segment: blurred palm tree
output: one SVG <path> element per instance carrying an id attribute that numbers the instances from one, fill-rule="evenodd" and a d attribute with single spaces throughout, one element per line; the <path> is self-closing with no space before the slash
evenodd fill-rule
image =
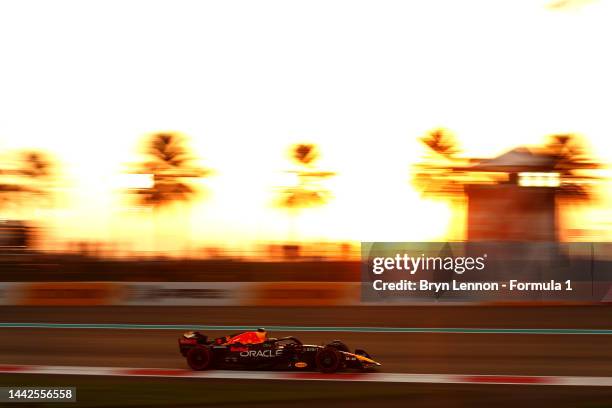
<path id="1" fill-rule="evenodd" d="M 289 186 L 285 186 L 281 188 L 277 205 L 288 210 L 291 217 L 291 223 L 290 240 L 294 240 L 295 228 L 295 223 L 301 211 L 305 209 L 325 205 L 332 197 L 331 192 L 320 183 L 324 180 L 335 175 L 334 172 L 320 170 L 317 165 L 320 156 L 318 148 L 315 144 L 307 143 L 299 143 L 291 146 L 289 154 L 291 160 L 297 168 L 286 172 L 294 177 L 293 184 Z"/>
<path id="2" fill-rule="evenodd" d="M 419 139 L 428 149 L 423 161 L 415 165 L 412 180 L 415 187 L 425 195 L 438 197 L 443 196 L 455 198 L 463 193 L 463 186 L 461 182 L 463 174 L 459 167 L 467 162 L 458 156 L 461 152 L 458 142 L 454 134 L 446 128 L 437 128 L 427 132 L 424 136 Z"/>
<path id="3" fill-rule="evenodd" d="M 454 134 L 447 129 L 443 128 L 437 128 L 430 131 L 419 140 L 426 145 L 435 153 L 443 157 L 450 159 L 460 152 L 457 140 Z"/>
<path id="4" fill-rule="evenodd" d="M 52 159 L 47 154 L 37 151 L 21 151 L 22 161 L 22 166 L 20 170 L 23 175 L 36 179 L 48 179 L 53 173 L 53 167 Z"/>
<path id="5" fill-rule="evenodd" d="M 21 208 L 22 210 L 32 206 L 38 207 L 42 203 L 47 202 L 51 194 L 51 186 L 56 174 L 56 167 L 55 162 L 51 155 L 43 152 L 30 150 L 18 151 L 15 155 L 17 159 L 6 161 L 0 164 L 0 207 L 15 206 Z"/>
<path id="6" fill-rule="evenodd" d="M 137 205 L 153 209 L 154 222 L 157 226 L 159 213 L 163 208 L 170 207 L 175 204 L 189 204 L 202 195 L 202 191 L 194 185 L 193 181 L 210 175 L 211 171 L 201 167 L 197 164 L 197 160 L 188 147 L 186 138 L 181 133 L 171 132 L 160 132 L 147 137 L 143 144 L 143 152 L 146 158 L 140 163 L 136 164 L 130 173 L 147 175 L 151 177 L 151 185 L 128 189 L 128 193 L 134 197 Z"/>
<path id="7" fill-rule="evenodd" d="M 454 202 L 453 208 L 457 209 L 461 208 L 460 204 L 465 204 L 465 186 L 479 184 L 515 184 L 522 187 L 520 180 L 522 174 L 528 174 L 557 176 L 558 184 L 545 186 L 554 189 L 555 197 L 569 201 L 585 203 L 594 199 L 594 185 L 602 179 L 596 175 L 589 174 L 589 170 L 600 168 L 600 164 L 593 160 L 587 150 L 584 142 L 577 134 L 558 134 L 550 136 L 542 145 L 534 147 L 518 147 L 493 159 L 467 158 L 460 156 L 461 151 L 455 138 L 451 133 L 443 129 L 435 129 L 419 140 L 427 147 L 428 153 L 421 162 L 414 165 L 413 180 L 414 185 L 423 195 L 450 200 Z"/>
<path id="8" fill-rule="evenodd" d="M 158 209 L 179 202 L 187 203 L 192 201 L 201 193 L 189 180 L 208 176 L 211 172 L 195 164 L 196 159 L 190 152 L 186 145 L 185 137 L 177 133 L 157 133 L 147 138 L 144 144 L 144 152 L 148 159 L 138 164 L 131 173 L 151 175 L 153 185 L 145 187 L 128 189 L 130 193 L 135 195 L 137 204 Z"/>
<path id="9" fill-rule="evenodd" d="M 438 196 L 463 194 L 463 188 L 465 184 L 478 182 L 483 180 L 476 179 L 478 171 L 482 171 L 482 165 L 486 166 L 490 159 L 470 158 L 459 157 L 461 150 L 454 135 L 445 129 L 435 129 L 419 140 L 428 147 L 429 155 L 420 163 L 416 163 L 413 180 L 417 189 L 424 193 Z M 542 145 L 528 148 L 520 147 L 514 150 L 523 154 L 539 158 L 536 168 L 531 169 L 527 167 L 522 171 L 539 171 L 559 173 L 561 182 L 556 191 L 557 196 L 564 197 L 590 199 L 593 182 L 600 179 L 585 172 L 602 166 L 592 159 L 582 138 L 575 134 L 556 134 L 548 137 Z M 510 173 L 516 171 L 510 169 L 513 163 L 505 163 Z M 517 162 L 516 167 L 520 167 Z"/>
<path id="10" fill-rule="evenodd" d="M 601 164 L 593 160 L 586 147 L 586 144 L 582 138 L 575 134 L 556 134 L 549 136 L 542 149 L 542 153 L 548 155 L 553 161 L 554 165 L 553 170 L 560 173 L 561 183 L 557 190 L 557 196 L 563 199 L 567 199 L 585 202 L 591 201 L 595 198 L 593 188 L 597 181 L 601 181 L 600 177 L 588 174 L 588 170 L 601 168 Z"/>

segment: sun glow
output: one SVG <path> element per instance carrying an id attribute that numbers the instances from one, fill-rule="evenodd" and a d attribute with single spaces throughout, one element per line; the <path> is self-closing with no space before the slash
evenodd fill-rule
<path id="1" fill-rule="evenodd" d="M 88 239 L 113 242 L 135 249 L 176 249 L 209 245 L 242 248 L 264 241 L 419 241 L 460 238 L 463 220 L 459 215 L 464 204 L 421 198 L 410 183 L 410 168 L 424 153 L 417 139 L 436 125 L 454 130 L 468 156 L 493 156 L 518 145 L 539 143 L 545 135 L 561 131 L 584 133 L 600 161 L 612 163 L 612 127 L 606 107 L 612 90 L 612 64 L 605 51 L 612 34 L 610 2 L 593 2 L 567 12 L 551 10 L 547 1 L 438 0 L 418 2 L 384 1 L 314 1 L 304 5 L 281 1 L 198 2 L 184 1 L 180 8 L 168 1 L 101 2 L 88 4 L 76 1 L 5 3 L 0 7 L 0 36 L 4 49 L 0 78 L 0 150 L 36 147 L 53 153 L 61 163 L 61 181 L 53 212 L 36 209 L 5 215 L 40 219 L 59 243 Z M 176 204 L 154 223 L 150 210 L 138 208 L 120 192 L 122 187 L 151 183 L 147 175 L 125 175 L 126 165 L 136 160 L 142 135 L 169 129 L 179 130 L 189 137 L 193 151 L 213 174 L 197 181 L 203 195 L 191 205 Z M 274 197 L 292 165 L 285 154 L 290 145 L 305 140 L 317 144 L 321 152 L 319 168 L 337 173 L 324 182 L 334 197 L 325 205 L 293 214 L 274 205 Z M 605 190 L 596 219 L 609 215 L 610 192 Z"/>

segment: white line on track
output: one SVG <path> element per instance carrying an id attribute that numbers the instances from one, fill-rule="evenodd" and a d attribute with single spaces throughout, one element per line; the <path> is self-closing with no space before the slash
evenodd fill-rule
<path id="1" fill-rule="evenodd" d="M 81 375 L 100 376 L 137 377 L 188 378 L 213 379 L 254 380 L 351 381 L 366 382 L 405 383 L 462 384 L 490 384 L 529 385 L 584 386 L 597 386 L 612 387 L 612 377 L 564 376 L 534 376 L 500 375 L 446 374 L 371 373 L 352 373 L 322 374 L 315 372 L 290 372 L 238 371 L 215 370 L 199 372 L 183 369 L 99 367 L 73 366 L 4 365 L 0 364 L 0 373 L 7 374 Z"/>

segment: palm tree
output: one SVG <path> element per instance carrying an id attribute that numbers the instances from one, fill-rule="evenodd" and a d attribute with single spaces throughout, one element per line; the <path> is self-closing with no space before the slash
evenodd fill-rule
<path id="1" fill-rule="evenodd" d="M 20 170 L 23 175 L 38 179 L 43 179 L 52 176 L 53 172 L 53 166 L 52 159 L 47 154 L 37 151 L 23 151 L 21 153 L 23 166 Z"/>
<path id="2" fill-rule="evenodd" d="M 0 206 L 6 206 L 11 204 L 15 204 L 22 207 L 33 204 L 38 207 L 41 199 L 48 199 L 50 192 L 50 185 L 54 179 L 55 173 L 55 163 L 53 159 L 49 154 L 38 151 L 25 150 L 16 152 L 18 164 L 13 166 L 6 164 L 0 166 L 0 176 L 2 176 L 2 181 L 0 181 Z"/>
<path id="3" fill-rule="evenodd" d="M 422 162 L 414 165 L 413 185 L 426 196 L 446 196 L 455 199 L 464 192 L 461 180 L 463 173 L 459 168 L 466 161 L 458 156 L 461 151 L 457 140 L 454 134 L 448 130 L 443 128 L 437 128 L 430 131 L 424 136 L 419 139 L 427 148 L 429 153 Z"/>
<path id="4" fill-rule="evenodd" d="M 439 155 L 449 159 L 453 158 L 456 154 L 460 152 L 456 138 L 448 129 L 442 128 L 437 128 L 430 131 L 423 137 L 420 140 L 434 152 Z"/>
<path id="5" fill-rule="evenodd" d="M 7 211 L 10 215 L 4 218 L 14 218 L 4 225 L 12 225 L 11 229 L 18 232 L 17 242 L 7 244 L 10 246 L 29 247 L 31 242 L 32 226 L 26 220 L 36 219 L 36 210 L 41 206 L 49 203 L 52 197 L 51 189 L 55 173 L 55 163 L 50 155 L 37 151 L 17 151 L 13 155 L 16 159 L 0 162 L 0 209 Z"/>
<path id="6" fill-rule="evenodd" d="M 278 203 L 281 207 L 287 209 L 291 217 L 290 242 L 293 238 L 296 219 L 301 211 L 305 209 L 321 206 L 327 203 L 332 197 L 331 192 L 321 185 L 321 181 L 335 175 L 335 173 L 318 169 L 317 164 L 319 157 L 319 150 L 315 144 L 307 143 L 299 143 L 293 145 L 290 149 L 290 158 L 297 168 L 286 173 L 295 175 L 296 180 L 293 185 L 283 187 L 280 192 Z"/>
<path id="7" fill-rule="evenodd" d="M 599 178 L 585 173 L 589 170 L 600 168 L 600 164 L 591 159 L 584 142 L 577 134 L 557 134 L 549 136 L 543 147 L 543 154 L 549 155 L 554 162 L 554 171 L 560 173 L 561 183 L 557 190 L 557 196 L 563 199 L 579 200 L 585 202 L 594 199 L 593 182 L 599 180 Z"/>
<path id="8" fill-rule="evenodd" d="M 190 202 L 197 196 L 198 190 L 185 179 L 201 178 L 208 175 L 209 171 L 194 164 L 195 158 L 191 156 L 187 147 L 185 138 L 181 135 L 176 133 L 156 133 L 145 140 L 144 151 L 148 159 L 139 164 L 132 173 L 152 175 L 153 183 L 151 187 L 130 189 L 130 193 L 136 194 L 138 204 L 158 209 L 179 202 Z"/>
<path id="9" fill-rule="evenodd" d="M 159 212 L 164 208 L 181 203 L 186 204 L 195 200 L 202 192 L 192 184 L 192 180 L 210 175 L 210 171 L 201 167 L 196 164 L 196 158 L 191 154 L 184 136 L 175 132 L 160 132 L 147 137 L 143 143 L 146 159 L 135 166 L 131 173 L 151 175 L 152 184 L 146 187 L 128 189 L 128 193 L 135 197 L 137 205 L 152 208 L 156 226 Z"/>
<path id="10" fill-rule="evenodd" d="M 528 186 L 520 182 L 521 175 L 539 177 L 558 177 L 558 185 L 545 185 L 549 188 L 554 188 L 554 196 L 561 199 L 586 202 L 593 199 L 593 186 L 599 177 L 587 174 L 588 170 L 596 169 L 601 166 L 591 159 L 581 139 L 576 134 L 559 134 L 551 136 L 543 145 L 536 147 L 518 147 L 494 159 L 463 158 L 458 155 L 460 151 L 454 137 L 447 131 L 436 129 L 420 139 L 428 148 L 430 154 L 422 162 L 415 165 L 413 179 L 415 186 L 424 195 L 454 200 L 456 205 L 465 199 L 464 186 L 479 184 L 515 184 L 519 186 Z M 459 208 L 459 204 L 452 207 Z"/>
<path id="11" fill-rule="evenodd" d="M 586 205 L 593 204 L 598 198 L 596 186 L 603 181 L 600 175 L 593 174 L 591 170 L 600 168 L 601 164 L 593 160 L 586 147 L 584 140 L 576 134 L 557 134 L 549 136 L 542 149 L 543 154 L 547 154 L 552 160 L 554 164 L 553 171 L 559 174 L 560 183 L 555 192 L 556 198 L 556 222 L 560 231 L 564 230 L 570 237 L 574 235 L 571 231 L 572 217 L 577 209 Z M 583 230 L 582 225 L 576 230 Z"/>

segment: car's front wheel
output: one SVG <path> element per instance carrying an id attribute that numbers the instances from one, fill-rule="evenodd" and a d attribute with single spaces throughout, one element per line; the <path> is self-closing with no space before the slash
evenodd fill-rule
<path id="1" fill-rule="evenodd" d="M 318 370 L 324 373 L 333 373 L 337 371 L 341 368 L 342 362 L 342 355 L 336 348 L 328 346 L 318 351 L 315 357 L 316 366 Z"/>
<path id="2" fill-rule="evenodd" d="M 208 347 L 197 346 L 189 350 L 186 357 L 189 367 L 196 371 L 205 370 L 211 368 L 212 362 L 212 353 Z"/>

